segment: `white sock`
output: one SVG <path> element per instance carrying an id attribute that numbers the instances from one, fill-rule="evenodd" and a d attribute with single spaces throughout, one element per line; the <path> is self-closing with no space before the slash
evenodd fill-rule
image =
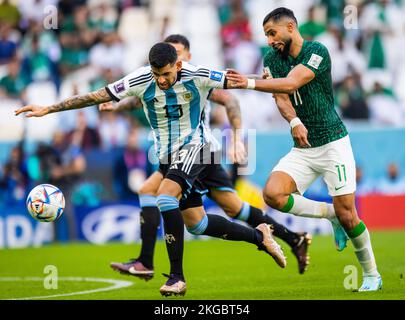
<path id="1" fill-rule="evenodd" d="M 321 202 L 308 199 L 300 195 L 296 194 L 292 194 L 289 196 L 293 198 L 293 204 L 291 208 L 288 212 L 298 216 L 316 218 L 325 218 L 330 220 L 336 217 L 333 205 L 325 202 Z"/>
<path id="2" fill-rule="evenodd" d="M 362 267 L 363 271 L 363 276 L 379 276 L 371 244 L 369 232 L 368 232 L 367 227 L 360 235 L 354 238 L 351 238 L 351 240 L 355 249 L 355 253 L 359 262 Z"/>

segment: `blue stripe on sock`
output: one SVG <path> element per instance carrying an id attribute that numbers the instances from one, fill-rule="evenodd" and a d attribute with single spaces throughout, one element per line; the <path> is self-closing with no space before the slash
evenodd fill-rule
<path id="1" fill-rule="evenodd" d="M 179 208 L 179 202 L 177 198 L 172 196 L 164 195 L 159 195 L 157 198 L 157 205 L 160 211 L 163 212 Z"/>
<path id="2" fill-rule="evenodd" d="M 247 221 L 250 215 L 250 204 L 244 202 L 241 210 L 236 218 L 237 219 L 243 221 Z"/>
<path id="3" fill-rule="evenodd" d="M 208 219 L 207 215 L 204 215 L 204 216 L 200 222 L 194 226 L 192 227 L 187 227 L 188 232 L 195 235 L 199 235 L 203 234 L 206 229 L 208 225 Z"/>
<path id="4" fill-rule="evenodd" d="M 142 207 L 156 207 L 157 205 L 157 199 L 155 196 L 149 195 L 139 195 L 139 200 L 141 208 Z"/>

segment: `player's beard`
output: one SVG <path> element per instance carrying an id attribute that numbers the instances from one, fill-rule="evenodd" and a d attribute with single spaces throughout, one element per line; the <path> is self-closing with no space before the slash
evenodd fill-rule
<path id="1" fill-rule="evenodd" d="M 291 38 L 284 40 L 284 45 L 283 49 L 276 49 L 276 52 L 281 56 L 283 60 L 287 60 L 291 46 L 292 40 Z"/>

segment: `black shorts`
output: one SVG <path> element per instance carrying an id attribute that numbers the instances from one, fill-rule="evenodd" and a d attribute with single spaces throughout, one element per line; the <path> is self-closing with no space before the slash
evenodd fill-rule
<path id="1" fill-rule="evenodd" d="M 203 145 L 188 144 L 181 148 L 181 149 L 173 159 L 167 164 L 160 163 L 159 168 L 159 172 L 166 178 L 176 182 L 181 186 L 182 192 L 182 197 L 179 204 L 181 210 L 194 207 L 202 206 L 202 195 L 205 192 L 204 187 L 200 182 L 199 177 L 210 165 L 211 159 L 210 160 L 209 144 Z"/>
<path id="2" fill-rule="evenodd" d="M 216 190 L 223 191 L 235 192 L 231 179 L 231 178 L 221 164 L 214 160 L 218 159 L 218 154 L 213 153 L 212 151 L 211 156 L 212 164 L 211 164 L 205 168 L 198 178 L 200 184 L 200 189 L 202 184 L 202 189 L 210 196 L 210 191 L 214 189 Z"/>

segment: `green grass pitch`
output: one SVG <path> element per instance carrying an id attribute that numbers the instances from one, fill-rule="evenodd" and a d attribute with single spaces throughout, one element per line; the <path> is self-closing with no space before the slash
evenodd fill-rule
<path id="1" fill-rule="evenodd" d="M 383 290 L 374 293 L 355 293 L 345 289 L 343 284 L 346 276 L 343 269 L 348 265 L 354 265 L 359 271 L 358 281 L 361 282 L 360 267 L 356 260 L 351 243 L 343 252 L 337 252 L 334 247 L 332 236 L 315 236 L 310 247 L 311 263 L 305 275 L 299 275 L 296 261 L 288 246 L 281 241 L 284 251 L 288 256 L 286 269 L 279 268 L 270 256 L 258 251 L 254 246 L 246 243 L 217 240 L 185 242 L 184 266 L 188 289 L 185 297 L 162 298 L 157 290 L 166 281 L 161 272 L 167 273 L 169 266 L 164 242 L 158 240 L 155 259 L 155 277 L 147 282 L 131 276 L 123 276 L 111 270 L 109 266 L 110 261 L 125 261 L 129 258 L 138 256 L 140 244 L 126 245 L 118 243 L 105 245 L 73 244 L 51 245 L 40 248 L 16 249 L 0 249 L 0 299 L 54 296 L 50 299 L 131 299 L 138 300 L 161 299 L 212 299 L 216 300 L 249 299 L 267 300 L 278 299 L 405 299 L 405 235 L 404 230 L 390 232 L 372 232 L 372 240 L 379 270 L 383 277 Z M 85 281 L 70 281 L 58 280 L 58 289 L 45 289 L 42 278 L 46 276 L 43 269 L 48 265 L 56 265 L 59 278 L 71 277 L 111 279 L 129 281 L 132 285 L 114 290 L 92 292 L 95 290 L 112 286 L 112 283 Z M 28 277 L 42 277 L 35 280 Z M 83 294 L 75 294 L 78 292 L 90 292 Z M 15 282 L 12 277 L 20 278 Z"/>

